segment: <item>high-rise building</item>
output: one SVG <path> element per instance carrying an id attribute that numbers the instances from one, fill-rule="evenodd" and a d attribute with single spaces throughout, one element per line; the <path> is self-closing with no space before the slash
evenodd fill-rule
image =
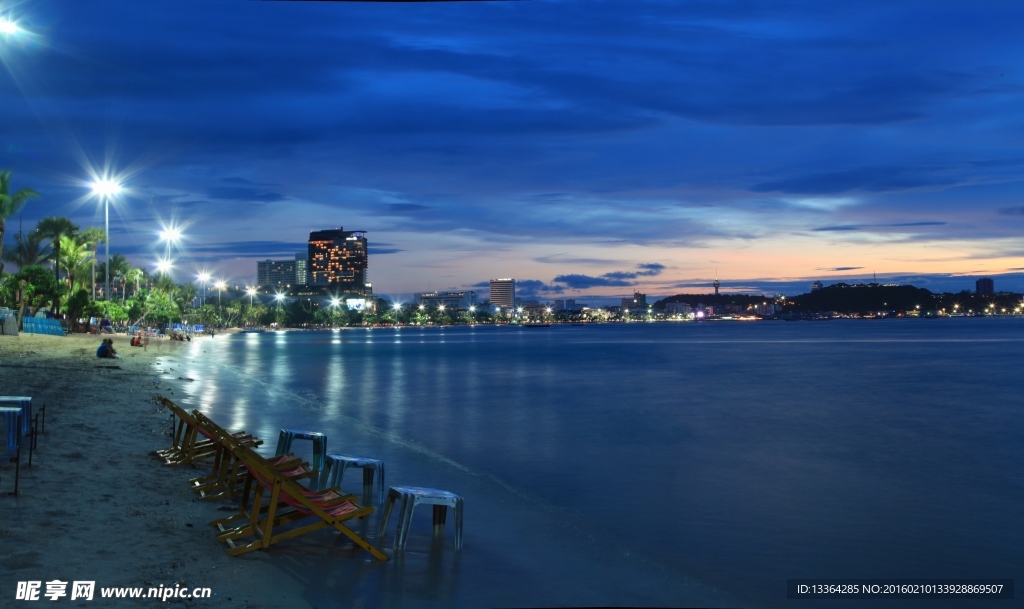
<path id="1" fill-rule="evenodd" d="M 295 253 L 295 281 L 296 285 L 308 285 L 308 252 Z"/>
<path id="2" fill-rule="evenodd" d="M 343 293 L 366 294 L 371 291 L 367 278 L 368 256 L 368 246 L 365 231 L 346 231 L 339 228 L 329 230 L 311 231 L 308 243 L 308 251 L 307 284 L 315 286 L 329 286 Z"/>
<path id="3" fill-rule="evenodd" d="M 257 262 L 257 285 L 264 288 L 281 289 L 293 287 L 296 283 L 296 265 L 294 260 L 266 260 Z"/>
<path id="4" fill-rule="evenodd" d="M 516 306 L 515 287 L 515 280 L 510 278 L 506 279 L 494 279 L 490 280 L 490 302 L 495 305 L 507 308 Z"/>
<path id="5" fill-rule="evenodd" d="M 994 296 L 994 281 L 990 278 L 981 278 L 976 281 L 976 295 L 981 296 Z"/>
<path id="6" fill-rule="evenodd" d="M 715 295 L 718 296 L 719 294 L 720 282 L 717 275 L 717 267 L 716 269 L 716 276 L 714 281 L 713 284 Z"/>
<path id="7" fill-rule="evenodd" d="M 812 283 L 811 287 L 811 291 L 813 292 L 819 290 L 823 288 L 823 284 L 819 281 L 816 281 Z"/>

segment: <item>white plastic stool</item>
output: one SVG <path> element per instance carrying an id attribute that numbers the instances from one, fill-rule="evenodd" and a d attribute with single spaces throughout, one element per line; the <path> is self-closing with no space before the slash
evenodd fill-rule
<path id="1" fill-rule="evenodd" d="M 464 503 L 463 498 L 447 491 L 418 487 L 393 486 L 389 488 L 378 534 L 378 540 L 383 538 L 395 501 L 401 500 L 401 504 L 394 546 L 394 550 L 404 550 L 408 537 L 413 512 L 417 504 L 429 504 L 434 506 L 433 513 L 434 535 L 443 534 L 447 508 L 455 507 L 455 537 L 456 549 L 461 549 L 463 541 L 463 513 Z"/>
<path id="2" fill-rule="evenodd" d="M 329 454 L 326 459 L 326 466 L 321 475 L 319 489 L 330 488 L 341 485 L 345 470 L 349 468 L 363 468 L 363 482 L 364 488 L 372 488 L 375 471 L 377 474 L 379 486 L 377 504 L 381 506 L 384 502 L 385 476 L 385 469 L 382 461 L 365 457 L 337 454 Z"/>

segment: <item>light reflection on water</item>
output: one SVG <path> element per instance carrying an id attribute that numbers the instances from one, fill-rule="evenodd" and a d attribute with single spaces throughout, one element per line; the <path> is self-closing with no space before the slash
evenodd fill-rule
<path id="1" fill-rule="evenodd" d="M 446 602 L 471 606 L 562 604 L 681 604 L 679 593 L 730 604 L 684 584 L 688 576 L 712 585 L 750 606 L 786 606 L 779 594 L 789 577 L 1024 577 L 1024 529 L 1016 516 L 1024 509 L 1024 413 L 1019 406 L 1019 371 L 1024 360 L 1024 324 L 1019 320 L 962 320 L 733 324 L 640 324 L 542 329 L 459 328 L 264 334 L 221 338 L 194 366 L 193 400 L 212 415 L 267 438 L 269 452 L 281 426 L 327 432 L 331 452 L 359 452 L 387 459 L 390 483 L 451 487 L 471 498 L 466 552 L 485 552 L 493 544 L 509 554 L 476 556 L 472 569 L 520 559 L 525 579 L 544 589 L 568 589 L 538 598 L 491 572 L 461 578 L 458 590 L 433 582 Z M 583 565 L 586 553 L 572 554 L 577 535 L 607 543 L 608 552 L 588 574 L 559 571 L 557 560 L 534 557 L 509 523 L 551 533 L 535 551 L 568 553 Z M 390 592 L 367 603 L 388 605 Z M 657 586 L 644 579 L 667 573 Z"/>

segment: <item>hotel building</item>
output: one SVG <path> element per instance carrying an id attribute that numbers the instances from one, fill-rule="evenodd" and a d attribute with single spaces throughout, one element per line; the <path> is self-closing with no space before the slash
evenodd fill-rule
<path id="1" fill-rule="evenodd" d="M 308 256 L 307 277 L 309 286 L 329 287 L 340 293 L 360 294 L 365 295 L 371 292 L 371 284 L 367 281 L 368 253 L 368 245 L 365 231 L 346 231 L 339 228 L 329 230 L 311 231 L 308 243 Z"/>
<path id="2" fill-rule="evenodd" d="M 514 307 L 516 303 L 515 292 L 515 280 L 510 278 L 505 279 L 494 279 L 490 280 L 490 300 L 491 304 L 505 308 L 510 308 Z"/>

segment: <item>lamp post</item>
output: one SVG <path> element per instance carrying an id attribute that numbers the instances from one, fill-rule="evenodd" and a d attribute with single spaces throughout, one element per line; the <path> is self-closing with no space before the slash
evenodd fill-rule
<path id="1" fill-rule="evenodd" d="M 247 293 L 250 297 L 250 309 L 253 305 L 253 298 L 256 293 L 256 289 L 254 288 L 247 288 Z"/>
<path id="2" fill-rule="evenodd" d="M 202 283 L 203 289 L 203 295 L 201 305 L 205 305 L 206 290 L 207 284 L 210 278 L 210 274 L 204 271 L 199 274 L 198 277 L 199 281 Z"/>
<path id="3" fill-rule="evenodd" d="M 181 231 L 176 228 L 172 227 L 164 230 L 159 233 L 160 240 L 166 241 L 167 244 L 166 259 L 169 263 L 171 259 L 171 246 L 181 238 Z"/>
<path id="4" fill-rule="evenodd" d="M 221 305 L 221 295 L 226 285 L 224 281 L 219 281 L 214 285 L 218 290 L 218 307 L 222 306 Z"/>
<path id="5" fill-rule="evenodd" d="M 120 184 L 113 180 L 105 178 L 92 182 L 92 190 L 94 194 L 100 197 L 104 204 L 105 230 L 105 287 L 104 296 L 106 300 L 110 301 L 110 258 L 109 247 L 111 239 L 109 229 L 109 204 L 111 197 L 115 196 L 121 192 L 122 188 Z"/>

